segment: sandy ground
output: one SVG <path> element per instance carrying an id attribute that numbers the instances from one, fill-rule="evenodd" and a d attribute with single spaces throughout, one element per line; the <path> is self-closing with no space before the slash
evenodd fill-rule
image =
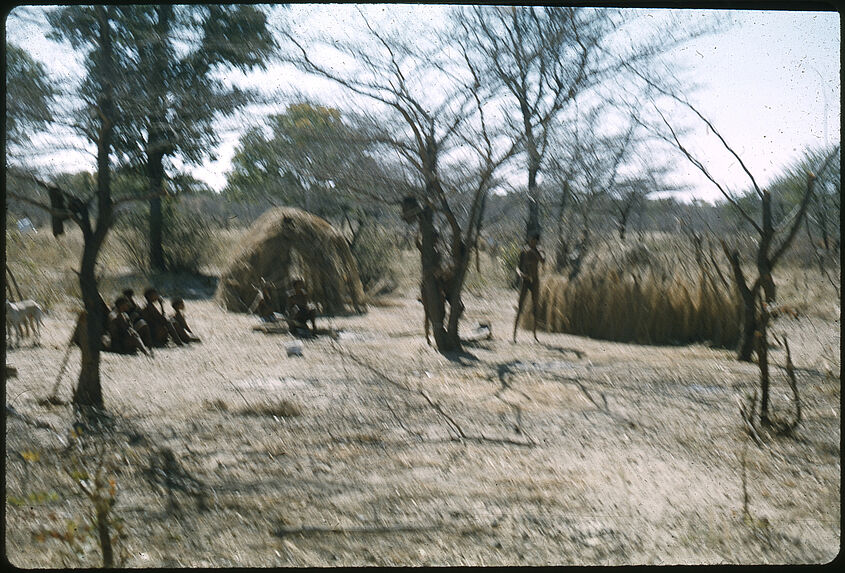
<path id="1" fill-rule="evenodd" d="M 729 351 L 700 347 L 649 347 L 612 343 L 561 334 L 520 332 L 517 345 L 510 342 L 515 293 L 491 288 L 481 297 L 467 296 L 466 333 L 479 320 L 493 323 L 493 339 L 467 343 L 464 356 L 443 357 L 424 344 L 421 306 L 410 291 L 360 316 L 317 320 L 340 334 L 304 341 L 302 356 L 286 356 L 292 335 L 254 333 L 255 318 L 223 311 L 209 300 L 188 300 L 187 315 L 203 344 L 156 351 L 155 357 L 103 355 L 102 371 L 105 400 L 113 420 L 101 427 L 85 426 L 85 463 L 93 464 L 98 446 L 113 455 L 118 496 L 112 513 L 125 523 L 127 565 L 136 567 L 263 566 L 825 563 L 837 556 L 840 546 L 840 323 L 807 318 L 778 325 L 789 334 L 802 398 L 802 423 L 793 437 L 764 436 L 766 447 L 755 445 L 744 432 L 737 401 L 752 391 L 758 378 L 756 365 L 736 362 Z M 84 517 L 92 506 L 65 472 L 73 449 L 64 448 L 75 417 L 68 406 L 40 405 L 54 384 L 72 325 L 71 314 L 50 314 L 41 346 L 8 350 L 7 359 L 19 375 L 6 381 L 6 401 L 17 414 L 6 416 L 6 557 L 20 567 L 97 566 L 98 547 L 89 539 L 75 554 L 58 539 L 39 540 L 38 531 Z M 786 379 L 778 369 L 773 397 L 776 415 L 792 416 Z M 80 357 L 74 348 L 59 395 L 69 401 Z M 771 358 L 782 365 L 784 351 L 774 348 Z M 743 472 L 749 511 L 743 511 Z"/>

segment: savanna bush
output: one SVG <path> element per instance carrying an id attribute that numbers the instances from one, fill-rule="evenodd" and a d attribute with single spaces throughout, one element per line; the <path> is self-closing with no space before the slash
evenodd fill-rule
<path id="1" fill-rule="evenodd" d="M 215 242 L 211 226 L 204 216 L 198 212 L 187 213 L 172 205 L 166 203 L 163 209 L 163 222 L 162 239 L 165 262 L 169 271 L 180 273 L 198 274 L 203 266 L 209 263 L 214 254 Z M 145 207 L 121 214 L 113 229 L 114 237 L 127 264 L 134 269 L 142 273 L 149 273 L 149 210 Z"/>
<path id="2" fill-rule="evenodd" d="M 366 292 L 384 278 L 387 283 L 395 285 L 397 280 L 397 273 L 396 264 L 399 254 L 398 248 L 392 239 L 384 229 L 376 224 L 370 223 L 361 227 L 351 247 L 352 254 L 356 261 L 362 286 Z"/>
<path id="3" fill-rule="evenodd" d="M 515 288 L 519 287 L 519 277 L 516 271 L 518 260 L 523 247 L 523 244 L 516 240 L 512 240 L 503 244 L 498 253 L 497 259 L 507 278 L 508 287 Z"/>
<path id="4" fill-rule="evenodd" d="M 613 257 L 593 258 L 582 273 L 573 280 L 556 274 L 544 280 L 539 301 L 537 326 L 551 332 L 562 332 L 609 340 L 647 344 L 681 344 L 704 342 L 727 348 L 736 346 L 740 333 L 740 318 L 739 309 L 730 289 L 709 267 L 690 268 L 680 264 L 673 268 L 657 257 L 650 258 L 648 249 L 636 246 Z M 524 314 L 523 325 L 530 328 L 532 319 L 530 312 Z"/>

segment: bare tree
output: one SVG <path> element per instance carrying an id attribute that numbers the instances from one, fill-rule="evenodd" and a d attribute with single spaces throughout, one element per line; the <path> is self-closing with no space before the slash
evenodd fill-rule
<path id="1" fill-rule="evenodd" d="M 541 230 L 540 216 L 543 199 L 540 181 L 546 155 L 553 147 L 553 133 L 560 128 L 558 118 L 582 94 L 625 71 L 632 64 L 651 65 L 670 49 L 714 30 L 716 21 L 704 20 L 696 26 L 670 29 L 671 18 L 664 24 L 666 29 L 646 31 L 640 19 L 644 16 L 641 12 L 593 8 L 525 6 L 473 6 L 457 11 L 456 16 L 472 47 L 471 53 L 484 77 L 492 80 L 497 91 L 507 103 L 510 131 L 521 139 L 526 162 L 528 211 L 526 238 Z M 625 29 L 637 26 L 636 41 Z"/>
<path id="2" fill-rule="evenodd" d="M 343 55 L 354 60 L 354 68 L 345 72 L 315 60 L 316 46 L 305 46 L 292 36 L 287 36 L 299 53 L 290 60 L 303 71 L 331 80 L 375 109 L 367 113 L 361 105 L 360 117 L 370 117 L 371 140 L 382 147 L 378 165 L 373 166 L 372 177 L 382 179 L 377 186 L 361 181 L 342 180 L 343 186 L 365 197 L 402 206 L 404 220 L 418 226 L 418 245 L 421 261 L 421 294 L 427 323 L 431 324 L 436 345 L 441 353 L 461 350 L 458 326 L 464 308 L 461 295 L 472 249 L 481 227 L 488 193 L 495 184 L 495 173 L 499 166 L 516 151 L 516 143 L 509 140 L 502 146 L 491 130 L 487 116 L 487 96 L 478 73 L 461 44 L 452 44 L 447 57 L 446 41 L 443 37 L 417 38 L 413 47 L 375 28 L 365 19 L 368 34 L 357 44 L 338 42 L 331 45 Z M 373 195 L 372 189 L 392 188 L 391 196 Z"/>
<path id="3" fill-rule="evenodd" d="M 756 180 L 739 155 L 722 136 L 713 124 L 695 107 L 685 99 L 660 87 L 651 80 L 641 75 L 644 80 L 659 93 L 676 101 L 689 110 L 712 132 L 722 145 L 737 161 L 749 180 L 758 200 L 758 213 L 754 213 L 723 185 L 701 160 L 695 156 L 682 141 L 678 133 L 660 109 L 655 105 L 656 111 L 669 132 L 663 138 L 678 149 L 705 177 L 715 185 L 723 197 L 753 230 L 756 237 L 756 246 L 754 258 L 755 277 L 746 277 L 738 249 L 729 247 L 726 242 L 722 241 L 723 250 L 730 263 L 737 292 L 742 304 L 742 334 L 738 350 L 738 360 L 750 361 L 755 348 L 755 334 L 762 328 L 758 300 L 761 294 L 766 305 L 771 306 L 776 302 L 776 287 L 772 274 L 775 267 L 790 247 L 807 213 L 817 176 L 812 172 L 806 173 L 806 184 L 800 200 L 789 214 L 776 221 L 772 206 L 772 196 L 768 191 L 759 187 Z M 824 173 L 839 154 L 839 145 L 821 162 L 817 173 Z M 762 416 L 766 411 L 767 387 L 763 396 Z"/>
<path id="4" fill-rule="evenodd" d="M 526 238 L 540 231 L 541 186 L 537 182 L 544 156 L 549 147 L 552 122 L 591 78 L 592 66 L 597 44 L 611 29 L 611 22 L 604 12 L 569 7 L 561 8 L 526 6 L 472 6 L 459 11 L 457 16 L 473 48 L 473 56 L 479 61 L 478 66 L 514 104 L 516 111 L 510 127 L 523 141 L 523 150 L 526 156 L 528 213 Z"/>

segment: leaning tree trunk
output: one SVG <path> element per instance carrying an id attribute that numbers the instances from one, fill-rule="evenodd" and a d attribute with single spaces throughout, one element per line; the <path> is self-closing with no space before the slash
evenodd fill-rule
<path id="1" fill-rule="evenodd" d="M 753 353 L 755 349 L 755 335 L 758 331 L 759 321 L 756 306 L 756 300 L 760 287 L 759 281 L 749 289 L 739 261 L 739 255 L 736 250 L 730 251 L 723 241 L 722 247 L 731 265 L 736 291 L 739 297 L 742 308 L 742 313 L 740 341 L 738 346 L 737 357 L 739 361 L 751 362 Z"/>

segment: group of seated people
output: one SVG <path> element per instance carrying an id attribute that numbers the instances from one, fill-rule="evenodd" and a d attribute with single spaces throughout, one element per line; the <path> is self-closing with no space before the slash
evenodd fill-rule
<path id="1" fill-rule="evenodd" d="M 168 317 L 165 313 L 163 300 L 155 288 L 147 288 L 143 294 L 147 304 L 142 308 L 135 303 L 133 289 L 127 289 L 116 299 L 113 307 L 108 312 L 106 322 L 107 341 L 104 341 L 104 350 L 122 354 L 133 354 L 139 350 L 145 354 L 150 354 L 148 349 L 167 346 L 168 342 L 172 341 L 178 346 L 200 341 L 187 324 L 184 314 L 185 305 L 182 298 L 174 298 L 171 303 L 174 313 Z"/>

